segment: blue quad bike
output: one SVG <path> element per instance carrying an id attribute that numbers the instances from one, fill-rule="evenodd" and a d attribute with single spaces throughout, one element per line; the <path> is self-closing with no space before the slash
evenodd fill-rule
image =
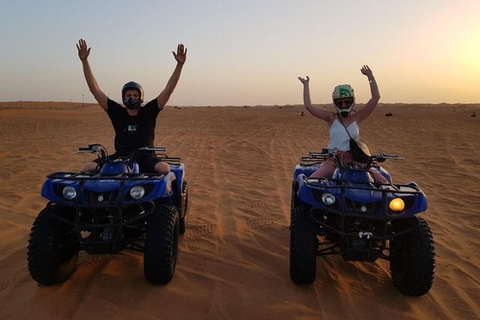
<path id="1" fill-rule="evenodd" d="M 378 164 L 387 160 L 403 160 L 397 156 L 381 154 L 371 155 L 365 165 L 343 163 L 336 152 L 325 149 L 321 152 L 311 153 L 300 159 L 300 163 L 295 167 L 292 189 L 290 237 L 290 277 L 293 282 L 300 284 L 309 284 L 314 282 L 316 277 L 316 256 L 340 254 L 345 261 L 357 261 L 374 262 L 378 259 L 388 260 L 393 284 L 401 293 L 412 296 L 420 296 L 426 294 L 431 288 L 434 278 L 435 258 L 433 236 L 426 221 L 416 215 L 427 210 L 427 200 L 425 195 L 416 183 L 394 184 L 388 172 Z M 308 177 L 329 157 L 334 157 L 337 168 L 331 179 L 316 179 Z M 380 171 L 390 183 L 376 182 L 369 170 L 373 167 Z"/>
<path id="2" fill-rule="evenodd" d="M 41 193 L 49 202 L 36 218 L 31 229 L 27 255 L 29 272 L 34 280 L 45 286 L 61 283 L 68 279 L 76 268 L 79 251 L 84 250 L 89 254 L 116 254 L 125 248 L 144 252 L 144 275 L 147 281 L 153 284 L 166 284 L 172 280 L 176 266 L 179 234 L 184 234 L 186 227 L 188 204 L 188 194 L 187 183 L 184 179 L 184 165 L 180 159 L 167 156 L 163 147 L 145 147 L 136 150 L 126 157 L 110 161 L 106 148 L 99 144 L 92 144 L 85 148 L 79 148 L 78 153 L 93 153 L 105 162 L 98 173 L 56 172 L 48 175 L 43 185 Z M 170 165 L 171 171 L 165 174 L 140 172 L 138 163 L 132 160 L 137 152 L 147 152 L 154 153 L 162 160 Z"/>

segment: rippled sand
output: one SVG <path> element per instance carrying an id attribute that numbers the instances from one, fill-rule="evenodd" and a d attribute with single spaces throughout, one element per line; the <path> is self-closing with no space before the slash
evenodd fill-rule
<path id="1" fill-rule="evenodd" d="M 167 146 L 169 155 L 181 157 L 186 166 L 186 177 L 190 191 L 190 210 L 187 231 L 180 241 L 177 268 L 173 281 L 166 286 L 152 286 L 144 280 L 142 254 L 125 251 L 117 255 L 81 255 L 77 271 L 62 285 L 42 287 L 32 280 L 27 269 L 26 250 L 31 224 L 46 202 L 40 195 L 40 188 L 47 173 L 62 170 L 76 171 L 92 156 L 72 154 L 77 148 L 95 142 L 102 143 L 113 152 L 113 130 L 105 112 L 98 106 L 77 107 L 68 104 L 51 107 L 44 105 L 17 106 L 0 110 L 0 269 L 0 319 L 9 319 L 273 319 L 480 319 L 480 182 L 480 118 L 471 117 L 473 112 L 480 114 L 480 107 L 475 105 L 381 105 L 362 125 L 361 137 L 374 153 L 381 152 L 404 156 L 406 161 L 383 163 L 396 182 L 416 181 L 428 196 L 429 210 L 421 215 L 429 223 L 434 235 L 436 254 L 436 273 L 433 287 L 427 295 L 417 298 L 404 296 L 394 288 L 389 275 L 388 262 L 364 263 L 346 262 L 339 256 L 318 257 L 316 283 L 308 286 L 297 286 L 289 280 L 289 247 L 290 191 L 293 169 L 300 157 L 308 152 L 321 150 L 328 143 L 328 129 L 323 122 L 309 115 L 301 116 L 302 107 L 237 107 L 167 108 L 161 112 L 157 127 L 156 146 Z"/>

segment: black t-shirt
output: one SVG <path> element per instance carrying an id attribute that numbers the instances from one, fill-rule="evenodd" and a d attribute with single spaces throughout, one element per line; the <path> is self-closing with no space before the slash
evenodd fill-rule
<path id="1" fill-rule="evenodd" d="M 108 99 L 108 104 L 107 113 L 111 121 L 115 131 L 115 138 L 114 142 L 117 155 L 127 155 L 132 151 L 137 148 L 148 146 L 154 146 L 156 119 L 160 111 L 156 99 L 149 102 L 144 106 L 140 108 L 136 116 L 130 116 L 125 108 L 113 100 Z"/>

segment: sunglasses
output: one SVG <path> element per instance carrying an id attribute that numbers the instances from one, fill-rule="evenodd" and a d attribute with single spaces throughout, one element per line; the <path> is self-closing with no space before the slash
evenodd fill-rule
<path id="1" fill-rule="evenodd" d="M 347 107 L 351 105 L 353 102 L 353 100 L 351 99 L 347 99 L 343 100 L 335 100 L 335 105 L 340 106 L 347 105 Z"/>

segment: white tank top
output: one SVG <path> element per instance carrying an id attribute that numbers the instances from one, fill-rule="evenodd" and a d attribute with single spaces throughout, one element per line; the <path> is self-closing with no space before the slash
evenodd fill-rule
<path id="1" fill-rule="evenodd" d="M 329 130 L 330 135 L 330 139 L 327 149 L 336 149 L 340 151 L 349 151 L 350 149 L 349 142 L 350 138 L 341 122 L 337 119 L 335 119 L 331 126 Z M 347 130 L 354 139 L 358 139 L 359 135 L 359 127 L 356 121 L 347 126 Z"/>

